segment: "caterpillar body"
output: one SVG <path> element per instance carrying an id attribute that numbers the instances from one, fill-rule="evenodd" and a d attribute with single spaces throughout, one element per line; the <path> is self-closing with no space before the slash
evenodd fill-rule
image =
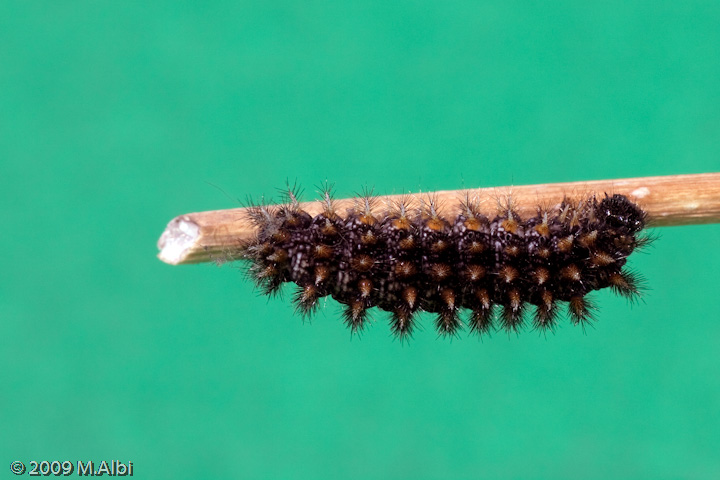
<path id="1" fill-rule="evenodd" d="M 384 205 L 368 191 L 356 199 L 355 206 L 340 216 L 329 189 L 322 191 L 322 212 L 314 216 L 302 209 L 297 189 L 289 188 L 283 205 L 251 205 L 248 209 L 249 220 L 257 227 L 257 236 L 241 246 L 241 258 L 249 263 L 248 274 L 264 294 L 275 295 L 286 282 L 296 284 L 293 300 L 300 314 L 312 315 L 323 297 L 330 296 L 343 306 L 343 320 L 353 333 L 361 332 L 368 323 L 368 312 L 374 307 L 389 313 L 391 331 L 401 339 L 410 336 L 417 324 L 418 312 L 432 312 L 439 335 L 455 335 L 465 324 L 471 332 L 483 335 L 495 330 L 518 331 L 526 324 L 543 331 L 555 329 L 564 304 L 571 324 L 583 326 L 593 321 L 595 306 L 587 294 L 607 287 L 632 301 L 639 296 L 643 282 L 641 277 L 625 267 L 629 254 L 650 242 L 650 237 L 642 233 L 647 221 L 646 212 L 623 195 L 589 195 L 578 200 L 567 197 L 555 206 L 539 206 L 535 215 L 523 219 L 514 208 L 511 196 L 498 200 L 494 214 L 488 214 L 482 200 L 467 193 L 452 209 L 444 208 L 431 193 L 418 201 L 407 195 Z"/>

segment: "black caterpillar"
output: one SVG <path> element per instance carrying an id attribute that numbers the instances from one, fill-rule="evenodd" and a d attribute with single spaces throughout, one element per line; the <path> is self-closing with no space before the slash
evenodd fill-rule
<path id="1" fill-rule="evenodd" d="M 628 255 L 651 240 L 638 234 L 646 225 L 646 212 L 623 195 L 606 195 L 599 201 L 594 195 L 579 201 L 565 200 L 557 207 L 539 209 L 534 217 L 522 220 L 508 199 L 493 219 L 481 214 L 479 202 L 468 195 L 460 202 L 453 222 L 439 215 L 437 201 L 431 196 L 424 198 L 421 207 L 413 210 L 408 196 L 379 211 L 377 198 L 369 194 L 358 198 L 357 205 L 343 217 L 337 215 L 329 189 L 323 193 L 323 212 L 313 217 L 300 208 L 297 192 L 289 189 L 285 203 L 277 206 L 253 205 L 248 208 L 250 219 L 258 228 L 256 239 L 241 246 L 241 258 L 250 261 L 248 273 L 264 294 L 276 294 L 286 281 L 298 285 L 293 299 L 298 311 L 307 316 L 316 310 L 321 298 L 329 295 L 344 306 L 344 321 L 354 334 L 367 324 L 368 309 L 375 307 L 390 312 L 391 331 L 402 339 L 413 332 L 418 311 L 436 313 L 435 324 L 440 335 L 455 335 L 463 325 L 459 317 L 463 310 L 469 311 L 466 322 L 471 331 L 483 335 L 495 328 L 518 332 L 530 316 L 534 328 L 551 331 L 558 323 L 559 303 L 566 303 L 571 323 L 584 325 L 592 321 L 594 306 L 586 294 L 608 287 L 633 301 L 640 293 L 642 281 L 638 275 L 624 268 Z M 528 305 L 534 306 L 531 316 L 527 315 Z"/>

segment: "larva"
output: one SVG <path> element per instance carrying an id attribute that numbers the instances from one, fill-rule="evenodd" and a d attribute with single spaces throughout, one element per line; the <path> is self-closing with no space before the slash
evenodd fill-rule
<path id="1" fill-rule="evenodd" d="M 323 297 L 330 296 L 343 306 L 343 320 L 354 334 L 363 330 L 373 307 L 389 313 L 391 331 L 402 339 L 412 334 L 419 312 L 431 312 L 439 335 L 455 335 L 465 325 L 471 332 L 482 335 L 497 329 L 515 333 L 528 324 L 542 331 L 555 329 L 563 306 L 571 323 L 583 326 L 593 320 L 595 308 L 587 294 L 605 288 L 634 301 L 643 286 L 641 277 L 625 267 L 629 254 L 649 243 L 650 237 L 642 233 L 648 215 L 627 197 L 617 194 L 588 195 L 578 200 L 567 197 L 555 206 L 537 206 L 536 215 L 522 218 L 509 197 L 498 199 L 495 215 L 488 215 L 479 207 L 484 200 L 467 193 L 453 205 L 441 205 L 433 195 L 421 196 L 419 203 L 408 195 L 384 204 L 368 192 L 358 196 L 349 211 L 338 213 L 329 188 L 321 192 L 321 212 L 313 216 L 301 208 L 297 189 L 289 188 L 281 205 L 251 205 L 246 213 L 257 231 L 255 237 L 243 243 L 240 257 L 248 263 L 247 273 L 264 294 L 275 295 L 286 282 L 295 284 L 293 301 L 301 315 L 312 315 Z"/>

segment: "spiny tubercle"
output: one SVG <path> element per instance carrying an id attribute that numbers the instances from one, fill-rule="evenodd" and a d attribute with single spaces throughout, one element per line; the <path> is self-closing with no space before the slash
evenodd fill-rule
<path id="1" fill-rule="evenodd" d="M 338 215 L 329 189 L 322 194 L 322 212 L 313 217 L 300 207 L 297 191 L 289 188 L 285 204 L 277 206 L 255 205 L 248 208 L 249 219 L 257 226 L 257 237 L 242 246 L 242 258 L 250 262 L 248 273 L 265 294 L 276 294 L 285 282 L 297 284 L 293 298 L 298 311 L 307 316 L 316 310 L 321 298 L 329 295 L 344 306 L 343 320 L 353 332 L 360 332 L 367 323 L 368 310 L 373 307 L 390 312 L 391 331 L 402 338 L 412 334 L 419 311 L 433 312 L 438 333 L 451 336 L 462 328 L 461 312 L 468 311 L 465 322 L 471 331 L 482 335 L 495 328 L 518 332 L 529 316 L 535 329 L 552 330 L 557 324 L 560 304 L 566 304 L 570 322 L 583 325 L 592 321 L 594 306 L 586 294 L 607 287 L 632 300 L 639 295 L 642 279 L 624 267 L 629 254 L 648 243 L 648 237 L 637 235 L 646 225 L 646 213 L 623 195 L 590 196 L 579 200 L 566 199 L 554 207 L 538 207 L 536 215 L 523 220 L 508 199 L 501 203 L 494 218 L 481 213 L 479 200 L 467 196 L 459 202 L 453 219 L 440 216 L 441 207 L 433 196 L 424 197 L 415 208 L 409 195 L 381 208 L 376 198 L 366 191 L 344 217 Z M 534 307 L 530 316 L 528 306 Z"/>

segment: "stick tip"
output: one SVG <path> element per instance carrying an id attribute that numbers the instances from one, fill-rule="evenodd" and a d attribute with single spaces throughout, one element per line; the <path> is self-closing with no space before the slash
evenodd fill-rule
<path id="1" fill-rule="evenodd" d="M 168 225 L 158 241 L 158 247 L 160 251 L 158 254 L 159 259 L 171 265 L 177 265 L 183 263 L 195 245 L 200 235 L 200 227 L 187 216 L 179 216 L 170 221 Z"/>

